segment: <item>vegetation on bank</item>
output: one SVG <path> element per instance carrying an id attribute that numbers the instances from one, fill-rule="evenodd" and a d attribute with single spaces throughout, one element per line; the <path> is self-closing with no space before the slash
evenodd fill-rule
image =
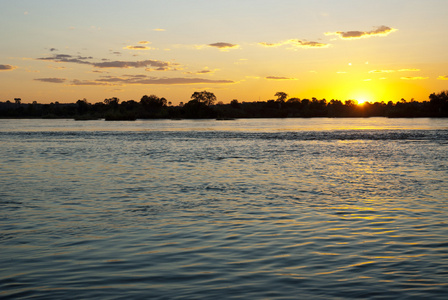
<path id="1" fill-rule="evenodd" d="M 429 101 L 420 102 L 402 100 L 396 103 L 387 102 L 364 103 L 360 106 L 354 100 L 347 100 L 343 102 L 339 100 L 288 98 L 287 94 L 283 92 L 275 93 L 276 99 L 254 102 L 240 102 L 235 99 L 228 104 L 216 103 L 216 97 L 212 92 L 202 91 L 193 93 L 189 102 L 174 106 L 164 98 L 160 98 L 154 95 L 144 95 L 139 102 L 131 100 L 121 102 L 116 96 L 94 104 L 89 103 L 86 99 L 79 100 L 75 103 L 67 104 L 56 103 L 46 104 L 40 104 L 36 102 L 24 105 L 18 97 L 13 101 L 0 102 L 0 118 L 73 118 L 77 120 L 86 120 L 99 119 L 112 120 L 161 119 L 202 119 L 213 118 L 222 119 L 245 118 L 268 118 L 309 117 L 448 117 L 448 91 L 430 94 Z"/>

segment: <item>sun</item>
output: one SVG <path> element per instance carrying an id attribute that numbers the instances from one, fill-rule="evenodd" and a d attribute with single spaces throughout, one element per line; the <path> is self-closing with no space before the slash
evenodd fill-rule
<path id="1" fill-rule="evenodd" d="M 353 99 L 355 99 L 357 101 L 358 105 L 363 105 L 368 102 L 372 102 L 372 98 L 370 94 L 366 92 L 358 92 L 360 93 L 356 93 L 353 95 Z"/>
<path id="2" fill-rule="evenodd" d="M 368 102 L 373 103 L 375 98 L 374 93 L 370 88 L 366 87 L 361 87 L 355 88 L 351 87 L 353 88 L 348 89 L 347 93 L 348 99 L 356 100 L 357 104 L 361 106 Z"/>
<path id="3" fill-rule="evenodd" d="M 365 98 L 358 98 L 356 99 L 358 104 L 358 105 L 362 105 L 366 103 L 367 102 L 369 102 L 369 100 Z"/>

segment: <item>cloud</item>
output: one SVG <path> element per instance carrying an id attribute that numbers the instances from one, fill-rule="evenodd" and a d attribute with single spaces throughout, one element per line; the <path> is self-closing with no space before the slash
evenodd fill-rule
<path id="1" fill-rule="evenodd" d="M 67 80 L 64 78 L 37 78 L 33 80 L 38 81 L 52 83 L 63 83 Z"/>
<path id="2" fill-rule="evenodd" d="M 272 80 L 298 80 L 295 78 L 284 77 L 276 76 L 269 76 L 265 77 L 265 79 Z"/>
<path id="3" fill-rule="evenodd" d="M 17 68 L 16 66 L 8 65 L 6 65 L 0 64 L 0 71 L 9 71 L 13 70 Z"/>
<path id="4" fill-rule="evenodd" d="M 430 78 L 428 77 L 414 77 L 409 76 L 405 77 L 401 77 L 401 79 L 406 80 L 422 80 Z"/>
<path id="5" fill-rule="evenodd" d="M 149 44 L 152 42 L 146 41 L 141 41 L 137 43 L 141 44 Z"/>
<path id="6" fill-rule="evenodd" d="M 152 30 L 155 31 L 161 32 L 166 31 L 165 29 L 157 28 Z"/>
<path id="7" fill-rule="evenodd" d="M 297 39 L 288 39 L 290 40 L 283 41 L 276 43 L 270 43 L 262 42 L 258 44 L 261 45 L 265 47 L 278 47 L 286 45 L 292 46 L 293 47 L 289 49 L 300 48 L 326 48 L 330 46 L 330 44 L 328 44 L 312 41 L 305 41 Z"/>
<path id="8" fill-rule="evenodd" d="M 82 86 L 99 86 L 97 85 L 104 86 L 109 86 L 112 85 L 105 82 L 101 82 L 86 80 L 80 80 L 76 79 L 71 82 L 71 85 Z"/>
<path id="9" fill-rule="evenodd" d="M 55 48 L 50 48 L 49 50 L 50 52 L 57 51 L 59 50 Z"/>
<path id="10" fill-rule="evenodd" d="M 372 70 L 367 73 L 391 73 L 396 71 L 394 70 Z"/>
<path id="11" fill-rule="evenodd" d="M 222 42 L 218 42 L 216 43 L 208 44 L 207 46 L 218 48 L 221 50 L 235 49 L 239 48 L 239 45 L 235 44 L 228 43 Z"/>
<path id="12" fill-rule="evenodd" d="M 406 69 L 399 69 L 398 72 L 416 72 L 421 70 L 419 69 L 410 68 Z"/>
<path id="13" fill-rule="evenodd" d="M 154 48 L 146 46 L 138 45 L 134 46 L 130 45 L 131 46 L 127 46 L 122 49 L 138 50 L 153 50 Z"/>
<path id="14" fill-rule="evenodd" d="M 59 54 L 49 57 L 37 58 L 40 60 L 58 62 L 64 62 L 82 64 L 90 65 L 97 68 L 142 68 L 153 67 L 157 70 L 164 71 L 169 69 L 173 66 L 178 65 L 178 64 L 155 60 L 133 61 L 109 61 L 105 59 L 101 62 L 93 62 L 87 61 L 93 59 L 93 57 L 87 57 L 77 56 L 75 57 L 70 55 L 64 54 Z"/>
<path id="15" fill-rule="evenodd" d="M 326 32 L 325 35 L 337 35 L 342 39 L 358 39 L 371 37 L 376 36 L 386 36 L 391 33 L 398 30 L 393 28 L 385 26 L 378 26 L 380 27 L 375 27 L 376 29 L 369 31 L 348 31 Z"/>
<path id="16" fill-rule="evenodd" d="M 155 60 L 145 60 L 143 61 L 112 61 L 95 63 L 91 63 L 94 67 L 101 68 L 137 68 L 148 67 L 148 66 L 158 68 L 155 70 L 166 70 L 166 68 L 172 65 L 168 62 L 166 62 Z"/>
<path id="17" fill-rule="evenodd" d="M 415 69 L 409 68 L 407 69 L 391 70 L 372 70 L 368 72 L 371 73 L 385 73 L 402 72 L 417 72 L 421 70 L 419 69 Z"/>
<path id="18" fill-rule="evenodd" d="M 48 66 L 48 68 L 61 70 L 62 69 L 66 69 L 66 67 L 60 66 Z"/>
<path id="19" fill-rule="evenodd" d="M 442 75 L 437 78 L 439 80 L 448 80 L 448 75 Z"/>
<path id="20" fill-rule="evenodd" d="M 193 72 L 185 72 L 185 74 L 212 74 L 214 73 L 219 69 L 211 70 L 206 67 L 205 69 L 199 71 Z"/>
<path id="21" fill-rule="evenodd" d="M 57 54 L 50 57 L 37 58 L 39 59 L 37 60 L 42 60 L 58 62 L 65 62 L 83 64 L 91 64 L 91 63 L 85 60 L 90 59 L 92 59 L 92 57 L 72 56 L 73 55 L 61 54 Z"/>
<path id="22" fill-rule="evenodd" d="M 73 80 L 72 83 L 74 85 L 123 85 L 130 84 L 153 85 L 173 85 L 196 84 L 210 83 L 213 84 L 227 84 L 234 83 L 234 81 L 228 80 L 214 80 L 199 78 L 163 78 L 151 77 L 144 75 L 125 75 L 121 77 L 109 76 L 105 76 L 101 78 L 96 80 L 90 81 Z"/>
<path id="23" fill-rule="evenodd" d="M 202 70 L 195 73 L 198 74 L 202 74 L 213 73 L 213 71 L 211 70 Z"/>

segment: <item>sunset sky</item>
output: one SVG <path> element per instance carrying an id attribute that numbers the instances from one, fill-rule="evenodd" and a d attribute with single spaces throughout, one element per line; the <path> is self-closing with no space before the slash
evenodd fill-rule
<path id="1" fill-rule="evenodd" d="M 448 0 L 318 0 L 314 1 L 294 0 L 228 0 L 224 1 L 136 0 L 79 0 L 75 1 L 47 0 L 5 0 L 0 3 L 0 102 L 20 97 L 23 103 L 75 102 L 82 97 L 93 103 L 112 97 L 118 97 L 123 101 L 132 99 L 138 101 L 144 95 L 154 94 L 176 104 L 189 101 L 192 92 L 206 90 L 214 93 L 220 101 L 227 103 L 234 99 L 241 101 L 264 101 L 275 98 L 274 94 L 279 91 L 287 93 L 289 97 L 369 101 L 427 100 L 430 93 L 448 89 Z"/>

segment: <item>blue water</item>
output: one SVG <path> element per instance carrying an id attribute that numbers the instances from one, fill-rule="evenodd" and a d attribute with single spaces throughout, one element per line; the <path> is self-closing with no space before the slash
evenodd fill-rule
<path id="1" fill-rule="evenodd" d="M 448 119 L 323 119 L 269 119 L 218 121 L 163 120 L 127 122 L 52 120 L 0 120 L 0 298 L 49 299 L 234 299 L 448 299 Z"/>

